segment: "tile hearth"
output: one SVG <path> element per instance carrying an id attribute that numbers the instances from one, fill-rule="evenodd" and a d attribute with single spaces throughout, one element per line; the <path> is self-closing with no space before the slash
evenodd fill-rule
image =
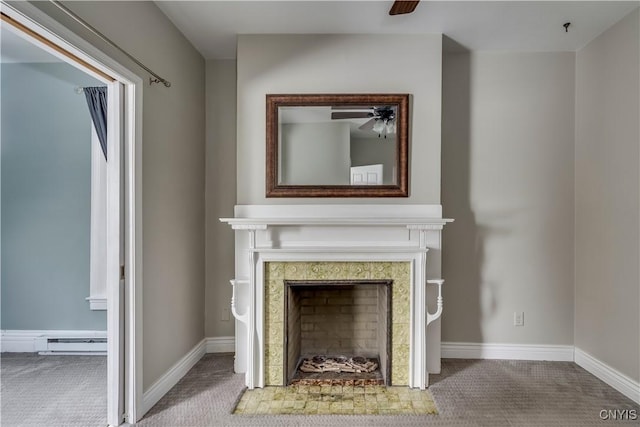
<path id="1" fill-rule="evenodd" d="M 269 387 L 245 391 L 233 413 L 237 415 L 297 414 L 302 415 L 399 415 L 438 414 L 437 409 L 429 391 L 410 389 L 406 387 L 360 386 L 324 385 L 326 386 L 305 386 Z"/>

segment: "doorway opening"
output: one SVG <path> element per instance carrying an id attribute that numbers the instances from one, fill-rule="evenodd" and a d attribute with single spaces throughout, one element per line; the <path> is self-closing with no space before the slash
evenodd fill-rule
<path id="1" fill-rule="evenodd" d="M 136 218 L 136 205 L 140 205 L 139 182 L 139 151 L 141 134 L 139 129 L 142 79 L 97 50 L 88 48 L 88 43 L 67 31 L 60 24 L 49 22 L 46 16 L 30 5 L 7 5 L 2 3 L 1 27 L 15 38 L 55 59 L 57 65 L 44 68 L 67 67 L 87 79 L 69 78 L 70 73 L 52 74 L 64 85 L 70 86 L 71 95 L 84 102 L 84 95 L 72 92 L 87 86 L 106 88 L 107 95 L 106 122 L 107 135 L 105 147 L 108 153 L 104 175 L 105 185 L 104 204 L 106 214 L 102 224 L 104 253 L 102 262 L 104 287 L 102 295 L 92 299 L 88 276 L 82 302 L 91 316 L 96 317 L 106 309 L 106 318 L 95 327 L 105 331 L 106 344 L 97 336 L 74 336 L 71 329 L 61 336 L 42 336 L 41 331 L 28 330 L 33 336 L 28 337 L 35 351 L 37 346 L 48 345 L 54 352 L 62 348 L 75 355 L 80 348 L 92 353 L 106 350 L 105 407 L 105 421 L 110 425 L 120 425 L 125 419 L 135 423 L 142 398 L 140 359 L 141 338 L 140 327 L 140 285 L 140 236 L 135 236 L 140 220 Z M 32 167 L 32 171 L 38 172 L 43 164 L 52 163 L 56 160 L 41 150 L 38 165 Z M 89 130 L 91 121 L 87 118 L 66 129 L 70 132 L 85 127 Z M 80 167 L 81 161 L 69 161 L 60 170 L 65 172 Z M 52 261 L 49 271 L 60 270 L 61 276 L 71 271 Z M 46 192 L 40 191 L 37 198 L 50 198 L 64 206 L 64 201 L 53 198 Z M 65 255 L 70 250 L 60 243 L 57 251 Z M 31 262 L 30 267 L 46 269 L 38 260 Z M 18 92 L 32 90 L 30 86 L 17 86 Z M 53 218 L 44 216 L 43 223 L 54 223 Z M 35 142 L 55 144 L 42 137 Z M 6 351 L 6 336 L 3 330 L 3 352 Z M 65 235 L 65 241 L 72 240 L 75 236 Z M 65 34 L 65 40 L 52 33 Z M 89 247 L 89 239 L 77 238 L 83 241 Z M 3 134 L 3 164 L 5 160 L 4 139 Z M 86 147 L 91 143 L 90 130 Z M 40 123 L 33 119 L 32 128 Z M 87 178 L 85 192 L 91 181 Z M 12 332 L 29 335 L 20 330 Z M 3 240 L 7 231 L 3 226 Z M 62 307 L 58 307 L 59 311 L 68 312 Z M 34 310 L 33 316 L 42 314 Z M 46 27 L 38 22 L 48 22 Z M 3 276 L 3 288 L 7 285 Z M 56 308 L 53 299 L 50 305 Z M 91 51 L 91 56 L 84 52 Z"/>

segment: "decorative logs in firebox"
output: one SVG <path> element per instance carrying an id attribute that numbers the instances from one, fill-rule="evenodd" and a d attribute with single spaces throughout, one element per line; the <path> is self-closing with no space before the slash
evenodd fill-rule
<path id="1" fill-rule="evenodd" d="M 338 373 L 342 372 L 355 373 L 370 373 L 374 371 L 378 368 L 378 364 L 376 360 L 358 356 L 350 358 L 342 356 L 331 357 L 323 356 L 315 356 L 311 358 L 303 359 L 299 367 L 300 371 L 307 373 L 316 373 L 333 372 Z"/>

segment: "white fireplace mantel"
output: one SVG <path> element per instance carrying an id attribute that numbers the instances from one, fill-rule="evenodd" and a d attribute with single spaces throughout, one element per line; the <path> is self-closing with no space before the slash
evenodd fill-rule
<path id="1" fill-rule="evenodd" d="M 430 229 L 437 230 L 442 229 L 445 224 L 454 220 L 448 219 L 426 218 L 382 218 L 360 217 L 316 217 L 300 218 L 281 217 L 277 218 L 221 218 L 221 221 L 225 222 L 231 225 L 233 229 L 265 229 L 269 226 L 297 226 L 301 225 L 312 226 L 329 226 L 333 225 L 344 226 L 394 226 L 401 225 L 416 229 Z"/>
<path id="2" fill-rule="evenodd" d="M 454 220 L 441 218 L 441 205 L 236 205 L 235 210 L 235 216 L 231 218 L 220 218 L 222 222 L 228 223 L 235 229 L 241 229 L 248 226 L 261 226 L 330 225 L 377 226 L 394 225 L 438 227 L 434 229 L 440 229 L 447 223 Z"/>
<path id="3" fill-rule="evenodd" d="M 244 372 L 246 385 L 250 388 L 264 387 L 264 264 L 273 261 L 296 262 L 374 261 L 387 262 L 399 261 L 411 263 L 411 330 L 409 387 L 425 388 L 428 384 L 428 372 L 437 373 L 440 369 L 440 327 L 438 319 L 442 309 L 440 261 L 441 231 L 444 225 L 454 220 L 441 218 L 441 205 L 237 205 L 234 218 L 220 218 L 222 222 L 228 223 L 236 232 L 236 275 L 232 283 L 234 287 L 232 310 L 236 319 L 236 372 Z M 437 285 L 437 289 L 427 290 L 427 283 Z M 428 313 L 427 306 L 436 308 L 435 314 Z"/>

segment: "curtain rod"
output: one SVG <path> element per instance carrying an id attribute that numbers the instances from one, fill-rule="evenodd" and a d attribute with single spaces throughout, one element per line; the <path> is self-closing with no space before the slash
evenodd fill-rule
<path id="1" fill-rule="evenodd" d="M 150 84 L 155 83 L 161 83 L 166 87 L 171 87 L 171 82 L 161 77 L 146 66 L 98 30 L 65 6 L 61 2 L 54 0 L 49 1 L 88 30 L 113 47 L 117 49 L 134 62 L 154 77 L 154 78 L 149 77 Z"/>

